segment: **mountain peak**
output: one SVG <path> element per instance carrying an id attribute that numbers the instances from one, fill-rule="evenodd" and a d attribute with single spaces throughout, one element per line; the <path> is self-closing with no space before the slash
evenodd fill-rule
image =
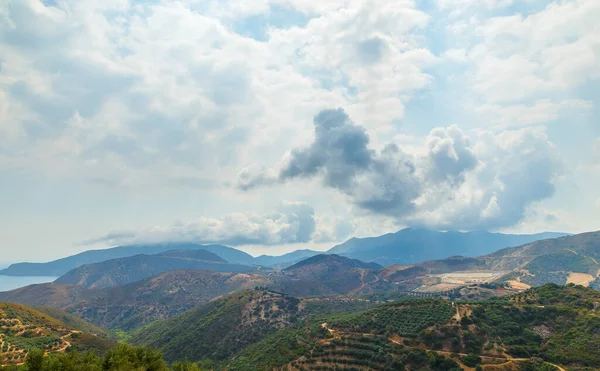
<path id="1" fill-rule="evenodd" d="M 366 263 L 356 259 L 352 259 L 334 254 L 320 254 L 304 260 L 288 268 L 284 269 L 284 272 L 297 278 L 309 280 L 329 280 L 337 275 L 341 276 L 347 272 L 358 269 L 362 269 L 376 271 L 383 267 L 375 263 Z"/>

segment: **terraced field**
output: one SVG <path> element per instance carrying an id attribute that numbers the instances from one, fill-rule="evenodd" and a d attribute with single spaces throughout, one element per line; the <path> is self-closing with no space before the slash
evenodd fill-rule
<path id="1" fill-rule="evenodd" d="M 58 320 L 32 308 L 14 304 L 0 303 L 0 365 L 18 365 L 23 363 L 31 349 L 42 349 L 46 354 L 67 352 L 71 347 L 82 350 L 92 349 L 101 351 L 111 347 L 115 344 L 110 340 L 93 334 L 84 333 L 79 330 L 71 328 Z"/>

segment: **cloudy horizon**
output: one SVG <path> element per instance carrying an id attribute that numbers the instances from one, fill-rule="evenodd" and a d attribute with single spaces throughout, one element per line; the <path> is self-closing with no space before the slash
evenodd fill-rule
<path id="1" fill-rule="evenodd" d="M 397 1 L 341 0 L 318 2 L 299 0 L 204 1 L 192 0 L 10 0 L 0 3 L 0 243 L 4 246 L 2 262 L 47 261 L 87 250 L 135 242 L 184 241 L 223 243 L 256 255 L 276 255 L 303 248 L 323 250 L 351 238 L 381 235 L 407 227 L 424 227 L 440 230 L 486 230 L 510 233 L 577 232 L 600 230 L 600 117 L 597 110 L 600 99 L 600 2 L 593 0 L 401 0 Z"/>

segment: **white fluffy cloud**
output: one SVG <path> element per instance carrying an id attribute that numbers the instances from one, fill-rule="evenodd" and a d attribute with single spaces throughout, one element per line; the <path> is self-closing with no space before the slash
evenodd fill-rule
<path id="1" fill-rule="evenodd" d="M 447 23 L 447 29 L 455 35 L 454 41 L 459 48 L 450 49 L 443 55 L 446 59 L 465 64 L 465 82 L 469 85 L 475 110 L 485 114 L 501 128 L 532 125 L 552 121 L 575 110 L 591 111 L 592 102 L 585 99 L 575 99 L 577 88 L 600 79 L 600 74 L 597 67 L 600 63 L 600 34 L 597 30 L 596 21 L 600 15 L 600 3 L 594 0 L 541 2 L 538 10 L 528 14 L 516 12 L 490 16 L 484 12 L 477 12 L 468 19 L 462 17 Z M 459 0 L 441 0 L 437 3 L 443 9 L 473 9 L 474 4 L 488 4 L 487 9 L 494 8 L 499 9 L 506 5 L 527 5 L 517 1 L 500 1 L 478 2 Z"/>
<path id="2" fill-rule="evenodd" d="M 516 0 L 436 0 L 436 5 L 442 10 L 452 9 L 455 12 L 461 12 L 467 9 L 475 7 L 483 7 L 489 9 L 493 9 L 502 8 L 513 4 Z"/>
<path id="3" fill-rule="evenodd" d="M 480 164 L 467 174 L 464 182 L 452 192 L 443 194 L 443 199 L 434 193 L 431 202 L 427 193 L 423 200 L 423 212 L 416 218 L 426 224 L 443 228 L 475 229 L 480 228 L 500 228 L 512 226 L 523 220 L 527 213 L 529 207 L 540 201 L 551 197 L 555 191 L 555 185 L 563 171 L 563 164 L 553 143 L 549 141 L 545 131 L 540 128 L 528 128 L 515 131 L 506 131 L 499 135 L 488 132 L 481 132 L 473 149 Z"/>
<path id="4" fill-rule="evenodd" d="M 284 202 L 276 213 L 260 214 L 250 212 L 230 214 L 220 218 L 206 217 L 191 221 L 179 222 L 169 226 L 156 226 L 142 230 L 130 231 L 114 231 L 100 237 L 85 241 L 84 244 L 106 243 L 112 245 L 135 243 L 149 243 L 165 241 L 193 242 L 206 244 L 213 243 L 220 243 L 234 246 L 251 245 L 276 245 L 315 242 L 322 242 L 337 241 L 348 236 L 352 229 L 341 219 L 332 219 L 325 217 L 317 217 L 312 207 L 306 203 L 298 202 Z"/>

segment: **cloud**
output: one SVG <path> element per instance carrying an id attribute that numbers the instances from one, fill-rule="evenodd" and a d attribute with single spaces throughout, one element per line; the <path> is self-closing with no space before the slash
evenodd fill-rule
<path id="1" fill-rule="evenodd" d="M 600 3 L 593 0 L 582 0 L 569 2 L 554 2 L 542 10 L 525 17 L 520 14 L 488 18 L 472 30 L 485 40 L 472 48 L 469 53 L 476 66 L 473 87 L 476 91 L 484 95 L 489 102 L 512 102 L 528 98 L 548 98 L 549 94 L 573 88 L 587 81 L 599 79 L 600 75 L 596 67 L 600 61 L 600 36 L 589 27 L 600 14 Z"/>
<path id="2" fill-rule="evenodd" d="M 277 212 L 267 214 L 245 213 L 238 213 L 230 214 L 220 218 L 204 217 L 185 222 L 179 222 L 169 226 L 157 226 L 143 230 L 135 231 L 116 231 L 110 232 L 103 236 L 84 241 L 82 245 L 100 244 L 117 245 L 137 243 L 154 243 L 168 241 L 191 242 L 203 244 L 215 243 L 235 246 L 248 245 L 274 245 L 331 241 L 337 241 L 348 234 L 348 229 L 344 229 L 339 220 L 333 220 L 326 217 L 317 218 L 313 209 L 310 205 L 300 202 L 283 202 Z M 317 219 L 320 225 L 317 230 Z"/>
<path id="3" fill-rule="evenodd" d="M 426 140 L 426 144 L 428 157 L 428 175 L 434 182 L 445 181 L 452 183 L 462 183 L 464 180 L 465 173 L 475 168 L 478 161 L 476 155 L 471 147 L 469 138 L 461 131 L 457 125 L 453 125 L 448 128 L 437 128 L 431 131 Z"/>
<path id="4" fill-rule="evenodd" d="M 541 99 L 528 104 L 512 104 L 508 105 L 490 104 L 482 104 L 475 109 L 490 118 L 496 129 L 501 129 L 526 126 L 555 121 L 568 112 L 579 114 L 587 114 L 593 111 L 594 105 L 589 101 L 578 99 L 567 99 L 561 100 Z"/>
<path id="5" fill-rule="evenodd" d="M 342 109 L 321 111 L 314 119 L 315 133 L 315 140 L 309 147 L 294 149 L 291 154 L 288 162 L 280 172 L 279 177 L 283 181 L 299 177 L 311 177 L 321 170 L 325 173 L 324 180 L 327 185 L 342 189 L 348 188 L 352 179 L 357 171 L 371 167 L 373 153 L 367 148 L 369 139 L 363 127 L 354 125 Z"/>
<path id="6" fill-rule="evenodd" d="M 313 242 L 318 243 L 330 243 L 342 241 L 347 238 L 356 231 L 356 225 L 347 217 L 316 216 L 315 218 L 317 222 L 317 227 L 313 236 Z"/>
<path id="7" fill-rule="evenodd" d="M 296 68 L 326 88 L 341 93 L 344 97 L 344 105 L 349 113 L 358 118 L 369 117 L 367 130 L 387 132 L 393 129 L 393 120 L 404 118 L 406 105 L 411 95 L 433 83 L 433 77 L 425 70 L 436 61 L 435 55 L 422 45 L 421 31 L 429 24 L 430 16 L 418 8 L 416 1 L 402 0 L 382 4 L 369 1 L 350 1 L 330 7 L 319 16 L 314 18 L 303 28 L 297 27 L 283 30 L 277 29 L 270 33 L 270 43 Z M 340 100 L 320 108 L 341 105 Z"/>
<path id="8" fill-rule="evenodd" d="M 224 1 L 131 3 L 126 1 L 84 2 L 69 0 L 51 3 L 32 0 L 14 2 L 0 6 L 0 48 L 2 75 L 0 79 L 0 111 L 4 120 L 0 130 L 0 166 L 25 168 L 48 175 L 70 176 L 124 187 L 163 184 L 180 185 L 181 175 L 199 172 L 210 173 L 216 182 L 229 178 L 243 156 L 262 157 L 267 144 L 290 146 L 302 131 L 299 125 L 315 106 L 352 102 L 352 110 L 357 112 L 380 107 L 377 125 L 389 127 L 391 121 L 403 116 L 405 97 L 433 81 L 424 69 L 434 58 L 415 35 L 427 24 L 429 16 L 417 9 L 414 1 L 401 1 L 381 7 L 343 1 L 318 6 L 302 0 L 245 2 Z M 306 22 L 266 25 L 265 40 L 258 41 L 236 32 L 236 24 L 252 17 L 267 16 L 284 8 L 288 10 L 283 17 L 302 14 Z M 282 121 L 287 112 L 294 112 L 295 119 Z"/>
<path id="9" fill-rule="evenodd" d="M 494 134 L 490 132 L 480 133 L 474 150 L 480 163 L 474 170 L 467 174 L 463 184 L 440 201 L 439 196 L 433 193 L 434 197 L 425 197 L 423 210 L 417 219 L 426 224 L 441 227 L 464 229 L 493 229 L 509 227 L 515 225 L 525 217 L 529 207 L 552 196 L 555 191 L 555 185 L 563 171 L 563 164 L 554 145 L 549 142 L 544 130 L 539 128 L 532 128 Z"/>
<path id="10" fill-rule="evenodd" d="M 600 3 L 593 0 L 561 1 L 508 1 L 437 0 L 437 6 L 448 16 L 439 20 L 453 36 L 447 45 L 448 49 L 442 53 L 443 61 L 454 62 L 449 79 L 453 85 L 452 91 L 457 93 L 465 106 L 464 117 L 475 113 L 478 120 L 492 125 L 491 129 L 498 131 L 508 128 L 516 128 L 565 120 L 570 122 L 587 120 L 582 114 L 589 115 L 593 110 L 597 84 L 600 76 L 596 67 L 600 62 L 600 38 L 594 28 L 595 21 L 600 15 Z M 462 92 L 458 84 L 466 87 Z"/>
<path id="11" fill-rule="evenodd" d="M 442 10 L 452 9 L 455 12 L 461 12 L 469 8 L 476 7 L 483 7 L 489 9 L 494 9 L 506 7 L 512 5 L 514 2 L 514 0 L 436 0 L 435 2 L 438 8 Z"/>
<path id="12" fill-rule="evenodd" d="M 413 176 L 414 166 L 410 159 L 396 146 L 388 146 L 379 154 L 369 148 L 369 138 L 364 128 L 353 123 L 343 109 L 323 110 L 314 117 L 315 137 L 313 143 L 306 147 L 293 149 L 276 177 L 267 175 L 263 172 L 259 172 L 250 177 L 246 171 L 241 173 L 242 178 L 238 180 L 238 189 L 247 190 L 264 185 L 272 184 L 276 181 L 284 182 L 298 178 L 310 178 L 321 175 L 325 186 L 337 189 L 352 198 L 357 205 L 368 210 L 393 213 L 408 212 L 412 209 L 412 200 L 417 193 L 418 184 Z"/>
<path id="13" fill-rule="evenodd" d="M 311 145 L 291 150 L 288 159 L 278 171 L 270 170 L 270 177 L 259 172 L 252 178 L 241 179 L 239 188 L 245 190 L 260 186 L 286 182 L 297 179 L 320 178 L 324 186 L 340 190 L 357 207 L 371 213 L 394 217 L 399 224 L 424 225 L 440 228 L 471 229 L 487 228 L 494 229 L 515 225 L 524 218 L 529 206 L 552 196 L 555 190 L 555 183 L 562 172 L 562 163 L 553 144 L 549 142 L 544 130 L 537 128 L 508 131 L 498 134 L 483 132 L 478 136 L 477 144 L 472 144 L 470 138 L 455 125 L 445 128 L 434 128 L 428 136 L 420 153 L 412 154 L 405 153 L 394 143 L 388 144 L 380 153 L 369 148 L 369 138 L 362 127 L 352 122 L 342 109 L 320 111 L 314 118 L 315 138 Z"/>

